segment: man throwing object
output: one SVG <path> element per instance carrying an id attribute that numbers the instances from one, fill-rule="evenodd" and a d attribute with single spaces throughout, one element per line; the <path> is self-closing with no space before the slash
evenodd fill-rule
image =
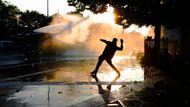
<path id="1" fill-rule="evenodd" d="M 91 76 L 94 76 L 92 77 L 96 76 L 97 73 L 100 66 L 105 59 L 106 61 L 114 70 L 117 74 L 117 77 L 113 80 L 117 80 L 120 76 L 120 73 L 117 69 L 112 63 L 112 59 L 116 51 L 119 50 L 119 51 L 123 50 L 123 39 L 120 39 L 121 45 L 120 47 L 117 47 L 117 38 L 113 38 L 113 40 L 111 41 L 109 41 L 102 39 L 99 40 L 107 44 L 106 45 L 106 46 L 103 52 L 99 57 L 99 59 L 96 66 L 95 70 L 92 72 L 91 71 Z"/>

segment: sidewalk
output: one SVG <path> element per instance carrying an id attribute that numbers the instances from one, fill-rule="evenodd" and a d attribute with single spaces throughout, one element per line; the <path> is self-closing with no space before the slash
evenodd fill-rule
<path id="1" fill-rule="evenodd" d="M 142 102 L 133 96 L 133 91 L 136 90 L 136 91 L 140 88 L 134 89 L 136 88 L 134 86 L 132 89 L 132 84 L 121 88 L 118 90 L 113 91 L 104 93 L 105 94 L 99 94 L 99 91 L 96 85 L 16 85 L 17 83 L 11 82 L 11 84 L 7 83 L 3 84 L 0 85 L 0 103 L 1 107 L 65 107 L 69 106 L 76 107 L 104 107 L 114 105 L 114 104 L 118 106 L 121 105 L 125 105 L 125 101 L 127 98 L 128 102 L 130 99 L 142 104 Z"/>

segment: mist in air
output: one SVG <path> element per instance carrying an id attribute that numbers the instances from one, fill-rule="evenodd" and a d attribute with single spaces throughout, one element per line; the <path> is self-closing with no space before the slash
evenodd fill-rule
<path id="1" fill-rule="evenodd" d="M 51 38 L 46 39 L 42 44 L 42 48 L 47 48 L 51 46 L 52 47 L 66 50 L 64 54 L 87 54 L 87 53 L 100 55 L 103 50 L 105 45 L 103 42 L 100 42 L 100 39 L 104 39 L 112 41 L 112 40 L 115 36 L 118 40 L 118 41 L 117 45 L 120 46 L 120 39 L 124 39 L 124 49 L 123 51 L 119 51 L 115 54 L 121 55 L 128 56 L 130 55 L 132 51 L 144 52 L 144 37 L 148 35 L 153 35 L 153 29 L 147 28 L 147 31 L 142 33 L 142 32 L 135 30 L 132 28 L 124 29 L 120 26 L 116 24 L 114 24 L 114 16 L 112 20 L 108 19 L 110 20 L 104 19 L 107 17 L 102 17 L 101 15 L 92 17 L 84 17 L 77 15 L 62 15 L 56 14 L 58 15 L 54 15 L 53 19 L 49 26 L 46 26 L 35 30 L 35 32 L 40 32 L 45 33 L 49 36 L 51 36 Z M 108 22 L 105 21 L 107 20 Z"/>

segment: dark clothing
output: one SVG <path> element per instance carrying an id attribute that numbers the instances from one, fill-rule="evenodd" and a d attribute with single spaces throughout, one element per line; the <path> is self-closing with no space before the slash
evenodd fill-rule
<path id="1" fill-rule="evenodd" d="M 123 49 L 123 45 L 120 46 L 122 47 L 117 47 L 116 44 L 116 42 L 112 42 L 104 40 L 101 39 L 102 42 L 106 43 L 106 46 L 101 56 L 105 58 L 106 59 L 112 59 L 114 55 L 117 50 L 122 50 Z"/>
<path id="2" fill-rule="evenodd" d="M 123 40 L 121 43 L 121 47 L 117 47 L 117 39 L 113 39 L 113 41 L 112 42 L 101 39 L 99 40 L 107 44 L 106 45 L 106 46 L 103 52 L 99 57 L 99 59 L 95 69 L 92 73 L 93 74 L 97 75 L 95 74 L 97 73 L 100 66 L 105 59 L 107 63 L 115 70 L 118 75 L 117 78 L 121 77 L 120 76 L 120 73 L 117 69 L 112 63 L 111 59 L 112 59 L 114 55 L 117 50 L 123 50 Z"/>

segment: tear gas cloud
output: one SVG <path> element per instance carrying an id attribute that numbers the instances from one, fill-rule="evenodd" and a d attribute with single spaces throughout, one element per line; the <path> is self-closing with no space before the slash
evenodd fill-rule
<path id="1" fill-rule="evenodd" d="M 102 51 L 105 45 L 104 43 L 100 42 L 100 39 L 104 39 L 112 41 L 112 40 L 115 36 L 118 40 L 117 46 L 120 46 L 120 39 L 124 39 L 124 50 L 120 52 L 117 52 L 118 54 L 123 55 L 129 55 L 132 51 L 133 50 L 144 52 L 144 37 L 148 35 L 154 35 L 152 28 L 153 27 L 144 27 L 138 30 L 134 30 L 138 28 L 133 25 L 132 24 L 132 28 L 124 29 L 120 26 L 116 24 L 98 21 L 96 21 L 96 17 L 89 17 L 83 18 L 82 16 L 76 15 L 60 15 L 58 14 L 54 16 L 52 21 L 49 26 L 44 27 L 34 30 L 37 32 L 41 32 L 45 33 L 51 37 L 45 40 L 42 45 L 43 49 L 49 46 L 55 47 L 53 48 L 61 47 L 64 49 L 72 48 L 73 49 L 82 49 L 90 51 L 88 52 L 93 52 L 96 54 L 100 54 Z"/>

